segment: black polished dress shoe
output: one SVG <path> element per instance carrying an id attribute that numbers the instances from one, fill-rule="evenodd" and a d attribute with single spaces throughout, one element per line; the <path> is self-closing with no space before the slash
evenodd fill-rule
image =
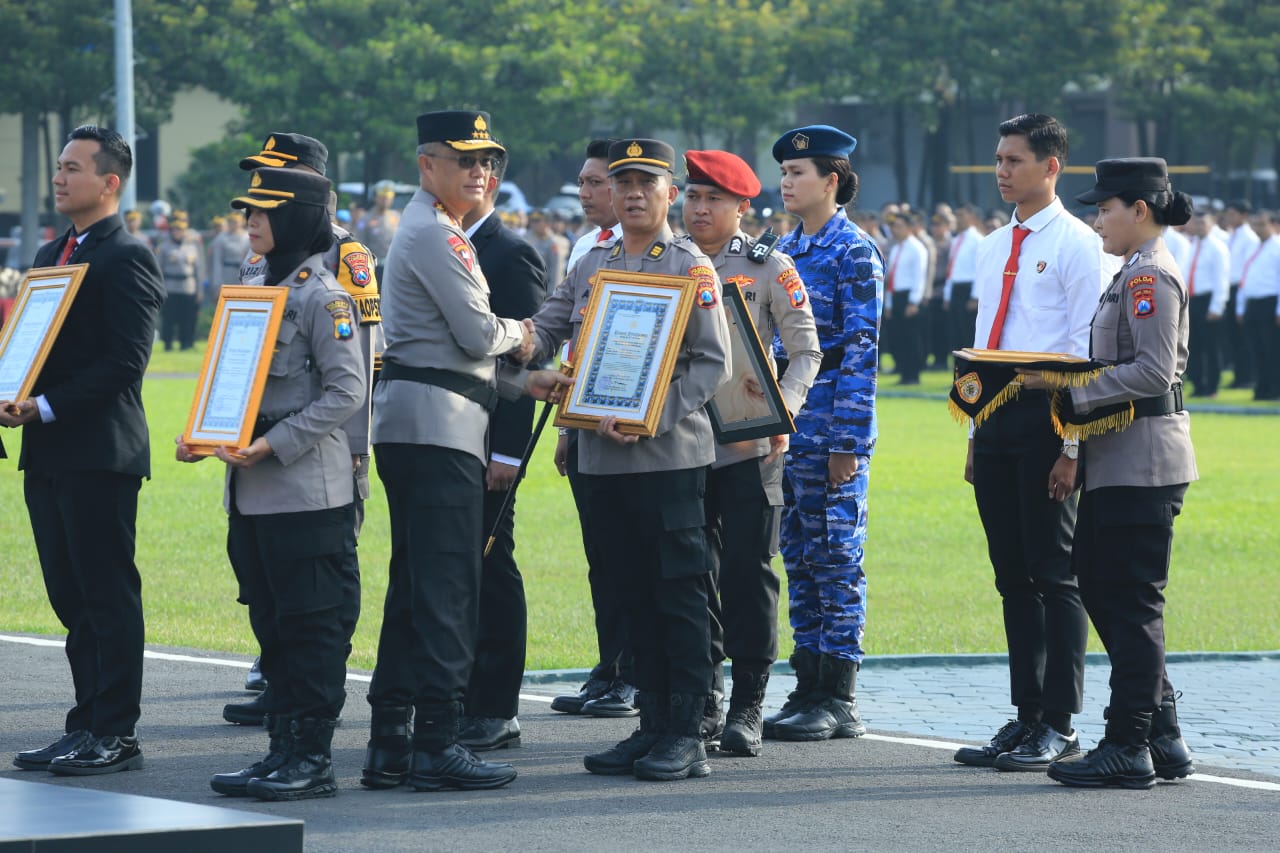
<path id="1" fill-rule="evenodd" d="M 516 748 L 521 746 L 520 727 L 517 718 L 487 718 L 473 717 L 465 721 L 458 736 L 457 740 L 475 752 L 482 752 L 505 748 Z"/>
<path id="2" fill-rule="evenodd" d="M 956 751 L 953 758 L 956 762 L 972 766 L 993 767 L 996 759 L 1001 754 L 1013 750 L 1026 736 L 1030 729 L 1029 724 L 1016 720 L 1009 720 L 995 735 L 987 745 L 979 748 L 963 747 Z"/>
<path id="3" fill-rule="evenodd" d="M 260 667 L 260 657 L 256 657 L 245 679 L 244 686 L 245 691 L 261 692 L 266 689 L 268 682 Z"/>
<path id="4" fill-rule="evenodd" d="M 55 758 L 49 762 L 48 769 L 52 774 L 78 776 L 99 775 L 144 768 L 143 756 L 138 738 L 134 736 L 103 736 L 90 741 L 71 753 Z"/>
<path id="5" fill-rule="evenodd" d="M 227 703 L 223 709 L 223 718 L 228 722 L 240 725 L 262 726 L 266 715 L 272 711 L 271 691 L 265 690 L 247 703 Z"/>
<path id="6" fill-rule="evenodd" d="M 584 703 L 581 709 L 583 715 L 608 718 L 637 716 L 639 712 L 635 704 L 636 688 L 620 679 L 614 681 L 607 692 L 601 696 Z"/>
<path id="7" fill-rule="evenodd" d="M 1073 731 L 1068 735 L 1064 735 L 1046 723 L 1041 722 L 1034 725 L 1022 742 L 1013 749 L 998 755 L 993 763 L 995 768 L 1007 771 L 1045 771 L 1053 761 L 1060 760 L 1067 761 L 1081 754 L 1077 732 Z"/>
<path id="8" fill-rule="evenodd" d="M 412 759 L 412 767 L 408 780 L 409 785 L 418 791 L 435 791 L 451 788 L 462 790 L 478 790 L 502 787 L 515 779 L 518 773 L 511 764 L 490 762 L 479 759 L 465 746 L 459 743 L 453 743 L 438 751 L 429 751 L 415 748 Z"/>
<path id="9" fill-rule="evenodd" d="M 577 694 L 556 696 L 551 703 L 551 710 L 563 713 L 580 714 L 585 703 L 602 696 L 610 690 L 611 682 L 604 679 L 590 678 L 580 689 Z"/>
<path id="10" fill-rule="evenodd" d="M 21 769 L 32 770 L 46 770 L 52 759 L 73 752 L 94 739 L 91 733 L 85 730 L 78 730 L 65 734 L 56 742 L 44 748 L 19 752 L 14 759 L 13 764 Z"/>

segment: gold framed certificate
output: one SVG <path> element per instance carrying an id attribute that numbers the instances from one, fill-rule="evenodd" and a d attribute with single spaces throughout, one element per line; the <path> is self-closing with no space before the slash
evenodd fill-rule
<path id="1" fill-rule="evenodd" d="M 697 278 L 601 269 L 593 276 L 591 294 L 574 350 L 576 381 L 568 397 L 561 402 L 556 419 L 557 426 L 592 429 L 605 417 L 618 417 L 617 430 L 625 434 L 651 437 L 656 433 L 683 336 L 694 301 Z"/>
<path id="2" fill-rule="evenodd" d="M 219 446 L 243 448 L 250 444 L 288 295 L 288 287 L 225 285 L 221 289 L 184 437 L 186 443 L 195 455 L 209 455 Z"/>
<path id="3" fill-rule="evenodd" d="M 11 313 L 0 332 L 0 400 L 17 403 L 28 397 L 59 333 L 88 268 L 88 264 L 75 264 L 58 267 L 32 268 L 24 275 Z"/>
<path id="4" fill-rule="evenodd" d="M 795 432 L 795 425 L 782 397 L 777 381 L 746 302 L 737 284 L 733 282 L 724 282 L 724 305 L 730 333 L 731 376 L 719 389 L 707 407 L 718 444 L 725 444 Z"/>

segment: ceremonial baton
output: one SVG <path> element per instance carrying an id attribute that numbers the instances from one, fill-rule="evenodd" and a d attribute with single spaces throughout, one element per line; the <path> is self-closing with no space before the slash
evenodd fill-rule
<path id="1" fill-rule="evenodd" d="M 525 449 L 518 469 L 514 479 L 506 494 L 496 517 L 494 525 L 487 539 L 483 552 L 484 557 L 488 556 L 495 542 L 498 532 L 511 509 L 517 487 L 524 477 L 528 464 L 554 405 L 551 401 L 547 400 L 544 404 L 540 417 Z M 569 375 L 572 366 L 564 361 L 561 365 L 561 371 Z"/>

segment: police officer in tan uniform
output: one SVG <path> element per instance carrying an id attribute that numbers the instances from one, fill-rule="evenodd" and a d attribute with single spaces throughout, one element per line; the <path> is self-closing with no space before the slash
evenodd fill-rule
<path id="1" fill-rule="evenodd" d="M 194 333 L 199 294 L 199 283 L 206 277 L 204 255 L 198 236 L 190 232 L 187 213 L 178 211 L 169 219 L 169 230 L 158 238 L 155 249 L 165 282 L 166 300 L 162 307 L 160 335 L 166 351 L 171 350 L 176 339 L 182 350 L 192 349 L 194 342 Z"/>
<path id="2" fill-rule="evenodd" d="M 1173 689 L 1165 669 L 1163 611 L 1175 517 L 1180 513 L 1188 484 L 1198 478 L 1187 413 L 1182 406 L 1182 380 L 1188 354 L 1188 293 L 1181 274 L 1161 235 L 1163 227 L 1186 224 L 1193 209 L 1188 195 L 1172 192 L 1165 161 L 1159 158 L 1101 160 L 1096 167 L 1096 186 L 1076 199 L 1098 205 L 1097 229 L 1107 253 L 1127 259 L 1102 296 L 1091 324 L 1090 357 L 1109 366 L 1091 382 L 1070 392 L 1072 410 L 1065 429 L 1083 436 L 1084 480 L 1073 547 L 1073 567 L 1088 614 L 1111 659 L 1111 692 L 1105 738 L 1082 759 L 1051 763 L 1048 776 L 1071 786 L 1153 787 L 1156 776 L 1171 780 L 1195 772 L 1177 723 Z"/>
<path id="3" fill-rule="evenodd" d="M 623 585 L 635 668 L 640 727 L 633 735 L 606 752 L 586 756 L 584 763 L 591 772 L 610 775 L 635 773 L 639 778 L 668 780 L 707 775 L 710 771 L 699 730 L 712 679 L 706 575 L 711 561 L 704 528 L 706 467 L 714 461 L 715 443 L 705 405 L 728 375 L 728 335 L 719 282 L 710 259 L 689 241 L 674 239 L 666 217 L 678 190 L 672 182 L 674 148 L 654 139 L 622 139 L 609 148 L 612 203 L 622 225 L 622 236 L 595 245 L 578 263 L 533 319 L 537 338 L 536 358 L 550 358 L 565 340 L 576 341 L 589 297 L 592 277 L 599 269 L 686 276 L 697 279 L 697 294 L 680 347 L 656 435 L 652 439 L 622 435 L 613 416 L 602 419 L 596 431 L 582 431 L 578 445 L 579 465 L 590 504 L 602 510 L 592 515 L 593 536 L 599 542 L 607 572 L 617 572 Z"/>
<path id="4" fill-rule="evenodd" d="M 216 456 L 228 465 L 225 504 L 229 515 L 228 554 L 239 583 L 239 600 L 247 605 L 273 696 L 269 715 L 270 749 L 266 757 L 241 771 L 214 775 L 212 789 L 228 795 L 287 800 L 334 796 L 337 788 L 329 757 L 333 729 L 345 701 L 345 666 L 360 605 L 350 457 L 343 426 L 361 406 L 368 381 L 356 342 L 354 305 L 321 262 L 333 239 L 327 216 L 329 180 L 300 171 L 267 167 L 254 171 L 247 194 L 232 201 L 233 207 L 250 211 L 247 228 L 253 249 L 268 260 L 264 284 L 289 289 L 251 444 L 244 448 L 216 448 Z M 199 460 L 180 437 L 176 457 L 181 461 Z"/>
<path id="5" fill-rule="evenodd" d="M 732 691 L 727 721 L 721 721 L 718 698 L 702 734 L 718 736 L 716 721 L 724 728 L 720 750 L 750 756 L 760 754 L 762 733 L 761 709 L 770 669 L 778 653 L 777 620 L 779 580 L 771 565 L 778 548 L 783 458 L 790 437 L 783 435 L 716 446 L 716 459 L 708 475 L 707 510 L 713 549 L 718 558 L 711 595 L 712 655 L 718 677 L 724 657 L 732 658 Z M 687 175 L 683 219 L 690 238 L 711 258 L 724 288 L 738 288 L 772 364 L 772 343 L 776 334 L 785 348 L 788 366 L 779 382 L 788 411 L 800 411 L 822 359 L 812 310 L 793 262 L 786 255 L 772 251 L 772 241 L 758 243 L 741 231 L 741 219 L 762 187 L 746 162 L 726 151 L 690 151 L 684 155 Z M 733 376 L 720 392 L 751 394 L 751 365 L 734 363 Z"/>
<path id="6" fill-rule="evenodd" d="M 372 392 L 378 359 L 384 346 L 377 279 L 374 274 L 375 259 L 371 251 L 332 221 L 333 244 L 324 254 L 323 263 L 356 304 L 358 347 L 364 362 L 368 384 L 363 406 L 344 427 L 350 445 L 355 479 L 355 530 L 358 539 L 364 516 L 364 501 L 369 497 L 370 420 Z M 239 165 L 242 170 L 252 170 L 264 166 L 296 169 L 324 176 L 327 170 L 327 148 L 317 139 L 299 133 L 273 132 L 266 137 L 259 153 L 243 158 Z M 271 702 L 268 694 L 247 703 L 232 703 L 224 706 L 223 717 L 232 723 L 258 725 Z M 267 262 L 263 255 L 250 251 L 243 258 L 239 275 L 242 284 L 260 284 L 267 272 Z M 270 686 L 261 674 L 260 659 L 255 661 L 245 682 L 246 689 L 264 690 Z M 336 207 L 336 196 L 331 191 L 328 207 L 331 217 Z"/>
<path id="7" fill-rule="evenodd" d="M 388 587 L 376 666 L 368 696 L 373 714 L 362 785 L 389 789 L 406 781 L 417 790 L 497 788 L 514 780 L 517 771 L 508 764 L 483 762 L 456 739 L 475 652 L 481 575 L 482 519 L 489 416 L 496 403 L 495 358 L 514 352 L 527 358 L 534 347 L 530 324 L 496 317 L 489 309 L 489 288 L 459 219 L 479 203 L 503 147 L 492 135 L 487 112 L 441 110 L 417 117 L 420 187 L 406 207 L 387 260 L 383 292 L 387 346 L 375 397 L 373 435 L 377 471 L 387 493 L 392 542 Z M 523 373 L 518 384 L 522 391 L 536 374 Z M 407 723 L 412 712 L 415 722 L 410 742 Z"/>

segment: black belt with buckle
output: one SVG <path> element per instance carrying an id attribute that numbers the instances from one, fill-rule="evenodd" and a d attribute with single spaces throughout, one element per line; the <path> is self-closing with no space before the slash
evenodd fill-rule
<path id="1" fill-rule="evenodd" d="M 383 358 L 380 380 L 407 380 L 440 387 L 458 394 L 478 403 L 489 412 L 493 412 L 497 407 L 500 397 L 495 388 L 482 380 L 451 371 L 425 367 L 411 367 Z"/>
<path id="2" fill-rule="evenodd" d="M 1184 411 L 1182 385 L 1178 384 L 1163 394 L 1157 396 L 1133 400 L 1134 418 L 1164 415 Z"/>
<path id="3" fill-rule="evenodd" d="M 818 374 L 839 368 L 843 362 L 846 352 L 844 347 L 836 347 L 823 352 Z M 783 358 L 776 358 L 777 378 L 781 379 L 789 366 L 789 359 Z"/>

